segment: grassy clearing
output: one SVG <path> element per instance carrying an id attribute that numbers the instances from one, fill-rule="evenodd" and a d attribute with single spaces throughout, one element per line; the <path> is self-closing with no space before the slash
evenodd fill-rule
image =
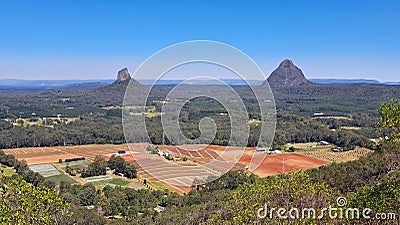
<path id="1" fill-rule="evenodd" d="M 40 118 L 36 120 L 32 120 L 29 118 L 19 118 L 12 124 L 15 126 L 21 126 L 25 127 L 30 126 L 45 126 L 46 122 L 45 124 L 44 119 Z M 47 124 L 52 124 L 55 121 L 63 121 L 63 123 L 67 123 L 75 121 L 79 119 L 78 117 L 64 117 L 60 118 L 56 117 L 46 117 L 46 120 L 49 121 Z M 53 125 L 48 125 L 45 127 L 53 127 Z M 54 121 L 52 122 L 50 123 L 50 121 Z M 22 122 L 24 123 L 21 123 Z"/>
<path id="2" fill-rule="evenodd" d="M 160 116 L 164 114 L 163 112 L 147 112 L 143 114 L 148 118 L 151 118 Z"/>
<path id="3" fill-rule="evenodd" d="M 107 181 L 111 180 L 111 177 L 107 176 L 102 176 L 98 177 L 92 177 L 86 178 L 86 181 L 89 182 L 94 182 L 105 181 L 109 182 Z"/>
<path id="4" fill-rule="evenodd" d="M 310 119 L 330 119 L 345 120 L 349 120 L 349 121 L 353 120 L 353 119 L 346 116 L 315 116 Z"/>
<path id="5" fill-rule="evenodd" d="M 107 183 L 116 185 L 121 186 L 125 186 L 129 184 L 130 184 L 130 182 L 121 178 L 115 178 L 111 180 Z"/>
<path id="6" fill-rule="evenodd" d="M 160 183 L 156 182 L 147 182 L 149 185 L 159 190 L 162 190 L 167 192 L 170 191 L 169 189 Z"/>
<path id="7" fill-rule="evenodd" d="M 104 180 L 106 181 L 102 180 L 104 181 L 92 182 L 92 183 L 96 188 L 101 189 L 105 187 L 108 183 L 108 180 Z"/>
<path id="8" fill-rule="evenodd" d="M 342 126 L 341 129 L 344 130 L 360 130 L 363 128 L 361 127 L 356 127 L 346 126 Z"/>
<path id="9" fill-rule="evenodd" d="M 310 142 L 308 143 L 300 143 L 288 144 L 284 146 L 286 149 L 290 147 L 294 147 L 296 150 L 294 151 L 314 151 L 329 150 L 333 147 L 336 147 L 333 145 L 319 145 L 319 143 L 315 142 Z"/>
<path id="10" fill-rule="evenodd" d="M 106 107 L 102 107 L 103 110 L 112 110 L 117 109 L 134 110 L 140 110 L 144 108 L 143 106 L 122 106 L 124 107 L 120 106 L 110 106 Z M 155 106 L 145 106 L 146 112 L 152 112 L 156 110 Z"/>
<path id="11" fill-rule="evenodd" d="M 57 175 L 45 178 L 46 180 L 50 180 L 55 182 L 56 184 L 57 182 L 57 186 L 61 181 L 63 181 L 67 183 L 72 184 L 79 183 L 76 180 L 65 174 L 59 174 L 61 175 Z"/>
<path id="12" fill-rule="evenodd" d="M 13 176 L 11 175 L 15 174 L 15 170 L 13 168 L 9 167 L 1 167 L 0 170 L 3 170 L 3 174 L 6 176 Z"/>
<path id="13" fill-rule="evenodd" d="M 129 185 L 131 183 L 128 181 L 124 180 L 120 178 L 113 178 L 115 179 L 108 180 L 104 180 L 93 182 L 92 183 L 96 188 L 101 189 L 108 185 L 125 186 Z"/>
<path id="14" fill-rule="evenodd" d="M 75 166 L 70 166 L 70 169 L 75 170 L 81 170 L 85 168 L 85 166 L 83 165 L 73 165 Z"/>
<path id="15" fill-rule="evenodd" d="M 249 120 L 247 123 L 250 125 L 254 125 L 257 126 L 261 124 L 261 121 L 259 120 L 251 119 L 253 120 Z"/>

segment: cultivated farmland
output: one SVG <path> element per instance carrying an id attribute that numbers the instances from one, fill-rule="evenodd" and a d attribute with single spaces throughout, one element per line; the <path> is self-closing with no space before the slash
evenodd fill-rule
<path id="1" fill-rule="evenodd" d="M 298 154 L 287 154 L 268 156 L 263 153 L 255 153 L 255 148 L 247 148 L 206 145 L 164 146 L 159 146 L 159 150 L 169 152 L 172 156 L 181 161 L 168 160 L 163 157 L 156 154 L 149 154 L 146 148 L 150 145 L 147 143 L 136 143 L 127 145 L 95 145 L 73 146 L 43 147 L 31 148 L 9 149 L 5 150 L 6 153 L 15 155 L 20 160 L 25 159 L 29 165 L 39 164 L 36 170 L 42 170 L 46 176 L 55 175 L 59 173 L 51 163 L 60 167 L 65 167 L 66 163 L 57 163 L 59 159 L 63 160 L 72 158 L 83 157 L 87 159 L 93 159 L 98 155 L 102 155 L 107 159 L 114 154 L 121 156 L 128 162 L 132 163 L 137 166 L 137 173 L 141 181 L 145 179 L 149 182 L 157 182 L 170 189 L 180 193 L 188 192 L 195 179 L 204 181 L 210 176 L 218 176 L 229 170 L 248 169 L 261 177 L 281 173 L 283 166 L 286 173 L 287 171 L 311 168 L 326 164 L 330 160 L 325 160 Z M 67 163 L 71 166 L 82 166 L 90 162 L 86 160 Z M 108 182 L 110 178 L 102 180 L 104 178 L 96 178 L 95 180 L 87 179 L 86 182 Z M 260 163 L 258 168 L 251 168 L 250 162 L 253 156 L 255 161 Z M 125 153 L 118 154 L 123 149 Z M 50 171 L 50 166 L 55 169 Z M 187 157 L 187 161 L 181 160 Z M 43 164 L 47 165 L 44 169 Z"/>
<path id="2" fill-rule="evenodd" d="M 28 167 L 33 171 L 36 172 L 45 177 L 47 177 L 62 174 L 51 164 L 42 164 L 38 165 L 32 165 Z"/>
<path id="3" fill-rule="evenodd" d="M 250 154 L 245 154 L 240 158 L 240 162 L 244 164 L 249 165 L 251 160 L 257 161 L 261 162 L 259 166 L 254 170 L 252 172 L 261 177 L 264 177 L 284 172 L 284 173 L 292 171 L 297 171 L 297 170 L 313 168 L 323 165 L 328 164 L 325 161 L 305 156 L 293 153 L 288 154 L 269 155 L 262 159 L 258 161 L 257 157 L 264 157 L 262 154 L 256 155 L 255 154 L 253 159 Z"/>
<path id="4" fill-rule="evenodd" d="M 91 145 L 69 146 L 45 147 L 16 148 L 14 149 L 8 149 L 4 150 L 5 153 L 14 155 L 18 159 L 27 161 L 28 164 L 40 164 L 58 162 L 60 158 L 62 160 L 80 157 L 92 158 L 92 159 L 96 157 L 96 155 L 104 155 L 116 153 L 120 150 L 124 150 L 128 152 L 128 148 L 126 144 L 120 145 L 113 145 L 108 144 L 104 145 Z"/>
<path id="5" fill-rule="evenodd" d="M 77 183 L 77 181 L 69 176 L 65 174 L 58 174 L 60 175 L 56 175 L 49 177 L 47 177 L 46 180 L 54 181 L 57 185 L 62 181 L 67 183 L 69 184 L 73 184 Z"/>
<path id="6" fill-rule="evenodd" d="M 299 154 L 328 162 L 338 162 L 336 163 L 351 161 L 359 159 L 361 157 L 373 152 L 372 150 L 364 148 L 357 147 L 356 149 L 342 152 L 334 152 L 329 149 L 325 149 L 312 151 L 299 151 L 298 154 Z"/>

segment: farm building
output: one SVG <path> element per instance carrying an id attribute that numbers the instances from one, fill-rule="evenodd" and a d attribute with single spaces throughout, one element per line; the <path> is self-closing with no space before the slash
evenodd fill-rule
<path id="1" fill-rule="evenodd" d="M 119 149 L 118 154 L 125 154 L 127 152 L 124 150 L 120 150 Z"/>
<path id="2" fill-rule="evenodd" d="M 333 148 L 332 151 L 335 152 L 342 152 L 343 150 L 343 148 L 341 147 L 335 147 L 337 148 Z"/>
<path id="3" fill-rule="evenodd" d="M 165 152 L 159 151 L 158 154 L 160 156 L 164 156 L 168 157 L 168 156 L 172 154 L 168 151 L 163 151 Z"/>
<path id="4" fill-rule="evenodd" d="M 256 152 L 266 152 L 266 148 L 256 148 Z"/>
<path id="5" fill-rule="evenodd" d="M 330 145 L 330 143 L 326 141 L 321 141 L 320 140 L 319 145 L 323 146 Z"/>
<path id="6" fill-rule="evenodd" d="M 282 154 L 282 151 L 280 150 L 274 149 L 272 149 L 266 152 L 269 154 Z"/>
<path id="7" fill-rule="evenodd" d="M 154 208 L 155 211 L 159 213 L 165 211 L 166 208 L 161 206 L 157 205 L 158 206 Z"/>

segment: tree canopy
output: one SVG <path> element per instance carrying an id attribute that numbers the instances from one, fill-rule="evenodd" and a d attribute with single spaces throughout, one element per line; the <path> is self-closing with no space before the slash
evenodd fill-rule
<path id="1" fill-rule="evenodd" d="M 68 210 L 69 204 L 63 201 L 55 188 L 51 188 L 40 186 L 35 187 L 33 184 L 28 183 L 19 176 L 15 179 L 13 179 L 2 176 L 0 182 L 0 224 L 62 224 L 63 220 L 70 216 Z"/>

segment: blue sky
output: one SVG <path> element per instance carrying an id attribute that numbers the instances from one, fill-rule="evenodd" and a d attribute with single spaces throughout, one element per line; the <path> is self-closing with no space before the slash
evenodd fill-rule
<path id="1" fill-rule="evenodd" d="M 172 44 L 183 41 L 201 39 L 220 41 L 235 46 L 253 58 L 267 76 L 284 58 L 289 58 L 304 71 L 305 75 L 310 78 L 372 78 L 384 81 L 400 81 L 399 71 L 400 59 L 400 1 L 288 1 L 198 1 L 190 3 L 186 1 L 88 1 L 53 1 L 32 1 L 0 1 L 0 78 L 35 79 L 114 79 L 119 68 L 126 66 L 132 71 L 144 60 L 158 50 Z"/>

